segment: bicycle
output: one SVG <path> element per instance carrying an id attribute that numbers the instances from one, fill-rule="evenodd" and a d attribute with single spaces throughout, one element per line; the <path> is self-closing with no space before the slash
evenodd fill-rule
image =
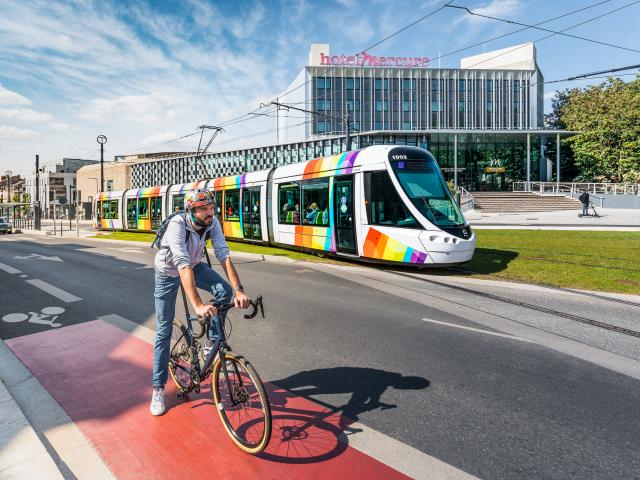
<path id="1" fill-rule="evenodd" d="M 224 328 L 228 318 L 224 322 L 220 320 L 220 314 L 224 314 L 233 308 L 233 304 L 223 305 L 213 304 L 219 312 L 214 319 L 218 335 L 210 352 L 205 357 L 202 344 L 198 341 L 201 337 L 209 338 L 210 323 L 208 318 L 193 317 L 189 314 L 185 293 L 182 291 L 186 314 L 186 323 L 177 320 L 173 322 L 169 368 L 170 374 L 177 387 L 177 396 L 180 400 L 191 391 L 200 392 L 201 383 L 212 375 L 212 385 L 213 399 L 224 427 L 234 443 L 245 452 L 255 455 L 263 451 L 270 441 L 272 420 L 270 405 L 260 377 L 251 364 L 241 356 L 235 355 L 227 341 L 227 336 Z M 251 301 L 252 311 L 243 317 L 251 319 L 257 315 L 259 309 L 264 319 L 263 297 L 259 296 Z M 198 333 L 194 334 L 192 323 L 194 319 L 201 329 Z M 204 362 L 200 363 L 201 356 Z"/>

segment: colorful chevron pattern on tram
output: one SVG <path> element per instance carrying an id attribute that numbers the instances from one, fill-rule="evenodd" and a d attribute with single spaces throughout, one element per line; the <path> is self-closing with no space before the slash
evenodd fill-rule
<path id="1" fill-rule="evenodd" d="M 243 187 L 246 183 L 246 174 L 239 175 L 225 177 L 214 179 L 214 190 L 238 189 Z"/>
<path id="2" fill-rule="evenodd" d="M 179 191 L 178 194 L 182 194 L 188 191 L 193 190 L 199 188 L 205 188 L 207 181 L 197 181 L 199 182 L 186 183 L 182 185 L 181 186 Z"/>
<path id="3" fill-rule="evenodd" d="M 303 176 L 303 180 L 328 176 L 346 175 L 352 173 L 355 160 L 360 152 L 360 150 L 350 152 L 333 156 L 323 157 L 309 161 L 305 167 Z"/>
<path id="4" fill-rule="evenodd" d="M 321 250 L 329 252 L 336 250 L 333 246 L 333 237 L 330 229 L 326 227 L 304 226 L 295 226 L 295 232 L 294 245 L 317 250 Z"/>
<path id="5" fill-rule="evenodd" d="M 429 254 L 414 249 L 396 240 L 373 228 L 370 228 L 365 239 L 364 246 L 364 256 L 369 258 L 415 264 L 425 264 Z"/>

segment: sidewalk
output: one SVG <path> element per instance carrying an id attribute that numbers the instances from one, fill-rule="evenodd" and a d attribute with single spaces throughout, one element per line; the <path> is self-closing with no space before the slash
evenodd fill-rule
<path id="1" fill-rule="evenodd" d="M 640 209 L 614 209 L 596 208 L 600 218 L 586 217 L 579 218 L 577 210 L 541 212 L 528 212 L 518 213 L 514 212 L 504 213 L 486 213 L 479 210 L 470 210 L 464 213 L 465 217 L 474 228 L 487 228 L 540 229 L 577 230 L 640 231 Z"/>
<path id="2" fill-rule="evenodd" d="M 39 437 L 5 385 L 4 375 L 0 375 L 0 478 L 7 479 L 20 479 L 24 478 L 37 479 L 64 479 Z M 0 357 L 4 365 L 10 353 L 4 343 L 0 340 Z"/>

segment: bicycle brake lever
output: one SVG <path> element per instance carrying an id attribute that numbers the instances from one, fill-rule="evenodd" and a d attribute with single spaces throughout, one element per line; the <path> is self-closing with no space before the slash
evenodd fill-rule
<path id="1" fill-rule="evenodd" d="M 253 308 L 253 310 L 249 313 L 244 315 L 245 320 L 246 319 L 251 319 L 255 318 L 258 312 L 258 308 L 259 308 L 263 318 L 264 318 L 264 312 L 262 300 L 262 296 L 258 296 L 255 301 L 251 301 L 250 304 Z"/>
<path id="2" fill-rule="evenodd" d="M 264 319 L 265 318 L 263 302 L 262 297 L 263 296 L 259 295 L 256 300 L 256 302 L 259 306 L 262 318 Z"/>

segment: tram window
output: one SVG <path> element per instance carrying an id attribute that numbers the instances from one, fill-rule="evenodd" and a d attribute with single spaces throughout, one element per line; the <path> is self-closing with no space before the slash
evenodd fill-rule
<path id="1" fill-rule="evenodd" d="M 282 184 L 279 185 L 279 202 L 278 204 L 280 208 L 279 223 L 284 224 L 300 224 L 300 182 L 290 182 L 292 183 Z"/>
<path id="2" fill-rule="evenodd" d="M 316 179 L 302 182 L 302 204 L 304 207 L 302 218 L 302 224 L 312 224 L 318 226 L 329 226 L 329 177 L 322 179 Z"/>
<path id="3" fill-rule="evenodd" d="M 391 166 L 403 190 L 417 209 L 430 221 L 436 225 L 441 227 L 460 226 L 464 225 L 464 219 L 459 209 L 455 203 L 441 174 L 436 163 L 425 159 L 417 159 L 404 161 L 392 161 Z"/>
<path id="4" fill-rule="evenodd" d="M 101 204 L 101 218 L 105 219 L 109 219 L 110 217 L 110 202 L 108 201 L 102 201 Z"/>
<path id="5" fill-rule="evenodd" d="M 225 191 L 225 221 L 239 221 L 240 207 L 240 189 L 230 190 Z"/>
<path id="6" fill-rule="evenodd" d="M 118 200 L 112 200 L 108 203 L 110 203 L 110 219 L 118 219 L 118 209 L 119 211 L 118 204 Z"/>
<path id="7" fill-rule="evenodd" d="M 365 198 L 369 206 L 368 211 L 369 223 L 373 225 L 381 225 L 414 228 L 420 228 L 419 224 L 403 202 L 394 187 L 387 171 L 365 172 Z"/>
<path id="8" fill-rule="evenodd" d="M 138 217 L 141 218 L 148 218 L 149 216 L 149 199 L 147 198 L 142 198 L 138 199 Z"/>
<path id="9" fill-rule="evenodd" d="M 172 212 L 184 209 L 184 200 L 185 194 L 180 194 L 182 195 L 177 195 L 173 196 L 172 205 Z"/>

